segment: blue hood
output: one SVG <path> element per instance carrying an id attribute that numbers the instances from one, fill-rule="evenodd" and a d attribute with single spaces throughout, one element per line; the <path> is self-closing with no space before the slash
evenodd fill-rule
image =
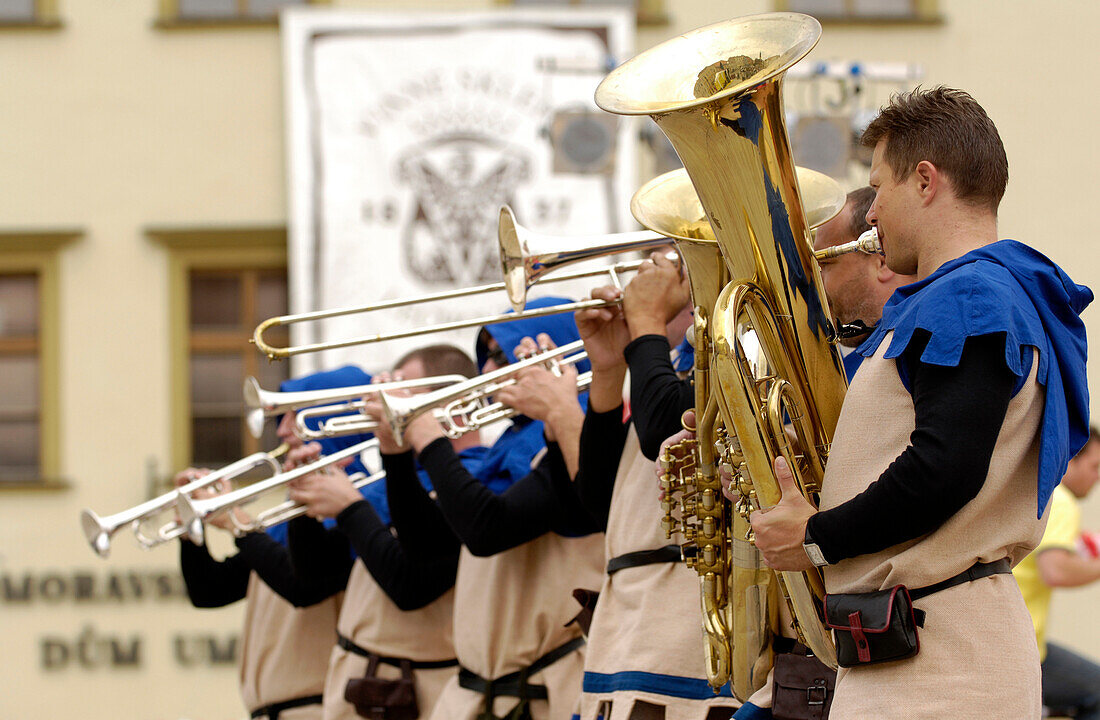
<path id="1" fill-rule="evenodd" d="M 1021 387 L 1033 363 L 1032 347 L 1038 350 L 1037 380 L 1046 390 L 1041 427 L 1037 511 L 1040 517 L 1054 488 L 1064 475 L 1068 461 L 1084 446 L 1089 434 L 1089 414 L 1086 369 L 1087 346 L 1084 326 L 1079 315 L 1094 298 L 1091 289 L 1073 282 L 1061 268 L 1033 248 L 1012 240 L 1004 240 L 982 247 L 945 264 L 924 280 L 899 288 L 884 306 L 882 321 L 857 351 L 866 358 L 872 356 L 889 330 L 894 333 L 884 357 L 896 358 L 903 353 L 917 327 L 932 335 L 921 357 L 921 362 L 950 367 L 958 364 L 967 337 L 998 333 L 1006 333 L 1006 364 L 1020 379 L 1017 390 Z"/>
<path id="2" fill-rule="evenodd" d="M 516 361 L 513 350 L 524 337 L 536 337 L 540 333 L 547 333 L 558 347 L 581 339 L 572 312 L 533 318 L 527 318 L 487 325 L 484 328 L 497 342 L 511 363 Z M 529 300 L 524 309 L 536 309 L 574 302 L 570 298 L 550 296 Z M 479 344 L 476 350 L 478 367 L 482 368 L 487 358 L 486 349 Z M 586 360 L 576 364 L 578 372 L 585 372 L 591 368 Z"/>

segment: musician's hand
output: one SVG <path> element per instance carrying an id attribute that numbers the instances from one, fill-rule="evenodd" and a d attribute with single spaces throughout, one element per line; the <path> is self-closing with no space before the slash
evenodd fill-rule
<path id="1" fill-rule="evenodd" d="M 173 478 L 173 487 L 179 488 L 208 475 L 211 471 L 210 469 L 190 467 L 177 473 Z"/>
<path id="2" fill-rule="evenodd" d="M 772 508 L 752 513 L 749 519 L 755 535 L 755 545 L 761 552 L 767 565 L 776 570 L 801 571 L 814 568 L 803 547 L 807 521 L 816 511 L 800 492 L 791 471 L 782 457 L 777 457 L 773 463 L 782 494 L 780 502 Z"/>
<path id="3" fill-rule="evenodd" d="M 362 498 L 359 492 L 355 489 L 347 475 L 341 468 L 328 467 L 292 482 L 288 496 L 295 502 L 306 506 L 306 515 L 317 519 L 334 518 L 349 506 Z"/>
<path id="4" fill-rule="evenodd" d="M 411 450 L 418 452 L 435 440 L 446 435 L 432 411 L 424 412 L 409 422 L 402 434 L 402 443 L 398 443 L 387 420 L 380 401 L 375 398 L 364 398 L 366 405 L 363 413 L 378 423 L 374 435 L 379 441 L 379 450 L 382 454 L 391 455 L 400 454 Z M 380 373 L 374 382 L 384 382 L 399 381 L 405 378 L 399 373 Z M 416 393 L 408 389 L 388 391 L 395 397 L 408 397 Z"/>
<path id="5" fill-rule="evenodd" d="M 623 353 L 631 338 L 621 306 L 611 305 L 603 308 L 590 308 L 576 312 L 574 316 L 580 336 L 584 344 L 593 373 L 624 368 L 626 363 Z M 591 293 L 592 299 L 613 302 L 622 295 L 622 291 L 612 286 L 596 287 Z"/>
<path id="6" fill-rule="evenodd" d="M 302 466 L 313 462 L 319 458 L 322 451 L 322 446 L 317 442 L 310 442 L 289 450 L 283 462 L 283 471 L 288 472 Z"/>
<path id="7" fill-rule="evenodd" d="M 583 420 L 583 413 L 577 401 L 577 372 L 574 364 L 561 364 L 551 360 L 550 367 L 534 366 L 521 371 L 516 377 L 514 383 L 503 388 L 494 395 L 494 399 L 522 414 L 545 423 L 548 438 L 555 439 L 554 428 L 579 414 Z M 537 353 L 553 349 L 557 347 L 547 333 L 541 333 L 536 340 L 529 337 L 524 338 L 514 351 L 516 357 L 529 357 Z"/>
<path id="8" fill-rule="evenodd" d="M 690 301 L 690 287 L 686 276 L 679 264 L 667 258 L 669 248 L 652 252 L 650 258 L 642 264 L 633 280 L 626 286 L 623 297 L 623 312 L 632 339 L 651 334 L 666 335 L 666 326 Z"/>

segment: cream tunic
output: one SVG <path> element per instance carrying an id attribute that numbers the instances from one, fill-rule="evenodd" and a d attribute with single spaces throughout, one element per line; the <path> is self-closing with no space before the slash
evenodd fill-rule
<path id="1" fill-rule="evenodd" d="M 356 560 L 349 578 L 345 600 L 337 626 L 340 633 L 364 649 L 382 656 L 405 658 L 416 661 L 435 661 L 455 658 L 452 630 L 452 615 L 455 593 L 451 590 L 424 608 L 412 611 L 402 611 L 390 599 L 365 568 L 362 561 Z M 343 698 L 348 679 L 363 677 L 366 671 L 367 659 L 335 645 L 335 637 L 325 654 L 328 658 L 328 673 L 324 687 L 324 720 L 355 720 L 359 718 L 353 705 Z M 420 717 L 428 717 L 434 707 L 443 687 L 457 672 L 456 666 L 436 669 L 414 669 Z M 400 668 L 380 663 L 377 670 L 378 678 L 400 678 Z"/>
<path id="2" fill-rule="evenodd" d="M 1040 717 L 1040 679 L 1038 654 L 1031 622 L 1013 576 L 1002 574 L 959 585 L 914 603 L 927 612 L 925 627 L 919 630 L 920 650 L 916 657 L 898 662 L 840 670 L 831 714 L 836 718 L 980 717 L 1017 720 Z M 988 562 L 1007 557 L 1014 566 L 1039 543 L 1046 520 L 1036 518 L 1039 433 L 1045 393 L 1035 380 L 1036 358 L 1030 377 L 1009 405 L 984 484 L 979 494 L 933 533 L 879 552 L 848 559 L 824 569 L 828 592 L 858 592 L 884 589 L 902 583 L 914 589 L 948 579 L 979 561 Z M 823 483 L 821 509 L 831 509 L 863 491 L 907 446 L 916 421 L 912 398 L 900 381 L 895 361 L 883 359 L 891 338 L 886 336 L 875 355 L 863 362 L 845 399 Z"/>
<path id="3" fill-rule="evenodd" d="M 700 588 L 697 574 L 681 563 L 662 563 L 619 570 L 615 575 L 605 575 L 590 629 L 585 667 L 587 688 L 623 688 L 582 694 L 581 720 L 594 720 L 604 703 L 611 702 L 611 714 L 603 720 L 626 720 L 638 701 L 665 707 L 665 720 L 702 720 L 714 705 L 736 708 L 739 704 L 734 698 L 714 696 L 706 682 L 700 611 Z M 641 454 L 636 433 L 632 425 L 622 454 L 612 496 L 606 536 L 606 552 L 608 559 L 635 551 L 655 549 L 670 544 L 660 524 L 663 514 L 658 501 L 652 462 Z M 666 676 L 631 683 L 631 676 L 615 675 L 626 672 L 639 672 Z M 666 693 L 624 688 L 624 684 L 642 688 L 646 683 Z"/>
<path id="4" fill-rule="evenodd" d="M 457 655 L 462 666 L 485 679 L 498 678 L 531 665 L 537 658 L 581 635 L 577 624 L 567 624 L 579 610 L 571 595 L 573 588 L 594 588 L 600 584 L 604 566 L 603 534 L 596 534 L 569 539 L 549 532 L 532 541 L 490 557 L 475 557 L 464 547 L 461 552 L 455 591 L 454 638 Z M 531 683 L 547 686 L 549 701 L 534 700 L 530 705 L 534 720 L 570 720 L 580 692 L 584 658 L 583 647 L 529 678 Z M 456 676 L 446 685 L 430 720 L 475 720 L 485 699 L 480 693 L 460 687 Z M 492 710 L 501 717 L 519 702 L 513 697 L 497 697 Z"/>
<path id="5" fill-rule="evenodd" d="M 335 629 L 342 596 L 338 594 L 308 608 L 296 608 L 278 595 L 253 572 L 250 576 L 247 588 L 240 668 L 240 685 L 242 698 L 249 711 L 278 702 L 314 695 L 322 695 L 328 656 L 335 638 Z M 280 720 L 319 720 L 322 716 L 321 704 L 285 710 L 280 715 Z"/>

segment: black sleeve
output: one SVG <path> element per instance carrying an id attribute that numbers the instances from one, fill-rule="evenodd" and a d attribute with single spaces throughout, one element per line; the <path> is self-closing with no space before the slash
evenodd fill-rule
<path id="1" fill-rule="evenodd" d="M 338 527 L 347 536 L 366 568 L 378 584 L 401 610 L 413 610 L 424 607 L 442 595 L 454 585 L 460 547 L 456 544 L 432 557 L 418 558 L 410 555 L 387 526 L 383 523 L 369 503 L 364 500 L 352 504 L 336 518 Z"/>
<path id="2" fill-rule="evenodd" d="M 412 559 L 422 561 L 458 553 L 461 543 L 447 522 L 438 505 L 429 495 L 421 483 L 416 470 L 412 451 L 396 455 L 382 455 L 383 467 L 387 474 L 386 484 L 387 496 L 392 522 L 402 546 Z"/>
<path id="3" fill-rule="evenodd" d="M 495 494 L 483 485 L 464 468 L 447 439 L 439 439 L 428 445 L 420 454 L 420 461 L 431 477 L 443 513 L 454 532 L 474 555 L 489 556 L 517 546 L 553 531 L 572 536 L 596 532 L 596 524 L 580 505 L 559 450 L 550 443 L 547 454 L 528 475 L 516 482 L 500 495 Z"/>
<path id="4" fill-rule="evenodd" d="M 693 386 L 690 381 L 680 379 L 673 368 L 670 357 L 670 347 L 666 337 L 658 335 L 646 335 L 635 339 L 623 350 L 630 372 L 631 417 L 637 432 L 642 453 L 647 459 L 656 460 L 662 441 L 681 430 L 681 417 L 683 412 L 694 407 L 695 401 Z"/>
<path id="5" fill-rule="evenodd" d="M 808 532 L 830 562 L 873 552 L 925 535 L 938 528 L 978 494 L 984 484 L 992 455 L 1017 379 L 1005 363 L 1005 334 L 967 338 L 959 365 L 950 368 L 925 364 L 918 360 L 929 339 L 928 333 L 918 330 L 900 359 L 908 372 L 915 411 L 915 426 L 909 445 L 865 491 L 840 506 L 814 515 L 808 523 Z"/>
<path id="6" fill-rule="evenodd" d="M 214 608 L 229 605 L 245 597 L 251 569 L 238 554 L 220 561 L 214 559 L 205 545 L 196 545 L 183 539 L 180 543 L 180 555 L 181 571 L 189 599 L 193 606 L 199 608 Z"/>
<path id="7" fill-rule="evenodd" d="M 250 533 L 236 540 L 240 555 L 272 590 L 296 607 L 307 607 L 322 601 L 343 590 L 346 585 L 352 561 L 347 540 L 338 532 L 325 529 L 322 524 L 309 518 L 297 518 L 288 524 L 288 546 L 284 547 L 265 533 Z"/>
<path id="8" fill-rule="evenodd" d="M 624 407 L 620 406 L 605 413 L 598 413 L 589 409 L 585 416 L 580 438 L 579 461 L 578 473 L 574 481 L 574 486 L 581 503 L 591 517 L 595 519 L 602 530 L 606 530 L 615 479 L 630 425 L 622 422 Z"/>

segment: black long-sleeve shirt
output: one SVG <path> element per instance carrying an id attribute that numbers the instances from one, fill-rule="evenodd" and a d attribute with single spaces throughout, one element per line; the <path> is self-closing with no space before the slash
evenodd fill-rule
<path id="1" fill-rule="evenodd" d="M 655 460 L 665 439 L 681 430 L 681 417 L 684 411 L 695 406 L 694 390 L 690 381 L 682 380 L 673 369 L 668 339 L 660 335 L 646 335 L 633 340 L 624 350 L 631 377 L 631 421 L 636 429 L 643 456 Z M 615 478 L 628 430 L 628 424 L 623 422 L 623 406 L 600 414 L 591 410 L 586 413 L 580 440 L 579 466 L 574 485 L 577 494 L 589 514 L 606 530 Z"/>
<path id="2" fill-rule="evenodd" d="M 419 455 L 420 462 L 431 478 L 438 500 L 436 506 L 411 471 L 411 453 L 382 457 L 387 470 L 387 492 L 395 526 L 399 528 L 414 527 L 418 530 L 412 552 L 433 553 L 442 548 L 449 550 L 458 543 L 465 544 L 473 555 L 489 556 L 518 546 L 551 531 L 568 536 L 585 535 L 602 529 L 583 508 L 573 488 L 557 443 L 548 443 L 546 455 L 531 472 L 497 496 L 465 469 L 448 441 L 441 438 L 429 444 Z M 446 523 L 425 522 L 423 514 L 430 504 L 438 508 Z"/>
<path id="3" fill-rule="evenodd" d="M 925 364 L 919 360 L 930 337 L 927 332 L 917 331 L 899 361 L 908 376 L 915 410 L 915 425 L 909 445 L 865 491 L 839 506 L 810 517 L 807 534 L 818 544 L 828 562 L 875 552 L 934 531 L 976 496 L 984 484 L 995 444 L 1018 380 L 1005 363 L 1005 338 L 1004 333 L 968 338 L 957 367 L 945 367 Z"/>
<path id="4" fill-rule="evenodd" d="M 218 608 L 237 602 L 245 597 L 250 574 L 253 568 L 252 564 L 240 553 L 219 561 L 213 558 L 206 545 L 198 545 L 185 541 L 180 541 L 180 559 L 181 571 L 187 592 L 192 605 L 199 608 Z M 268 537 L 254 539 L 247 536 L 238 540 L 238 547 L 257 545 L 257 552 L 265 540 L 277 546 L 275 542 Z"/>
<path id="5" fill-rule="evenodd" d="M 690 381 L 680 379 L 674 370 L 670 357 L 671 349 L 667 337 L 656 334 L 640 336 L 627 345 L 623 352 L 630 371 L 631 413 L 643 456 L 651 460 L 656 460 L 664 440 L 682 429 L 681 418 L 683 412 L 695 406 L 694 389 Z"/>

